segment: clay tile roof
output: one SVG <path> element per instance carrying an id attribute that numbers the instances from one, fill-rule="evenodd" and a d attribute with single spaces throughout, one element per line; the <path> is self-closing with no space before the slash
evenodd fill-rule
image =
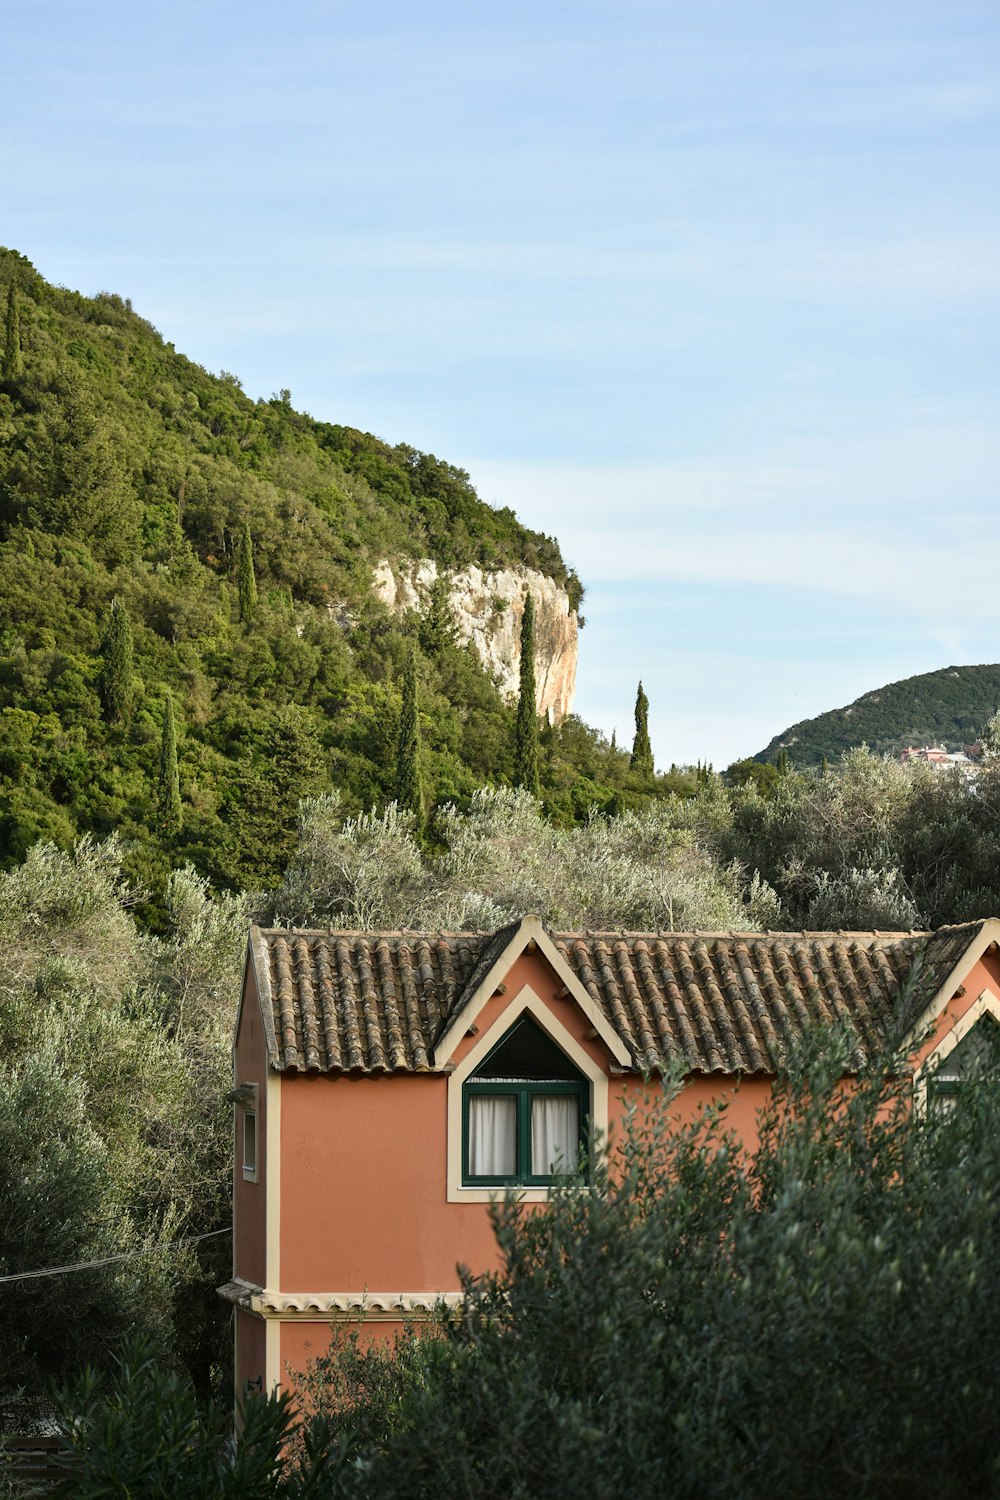
<path id="1" fill-rule="evenodd" d="M 920 1018 L 983 925 L 976 922 L 931 933 L 870 932 L 674 933 L 550 933 L 559 954 L 628 1047 L 637 1069 L 679 1068 L 688 1073 L 755 1073 L 776 1071 L 803 1030 L 815 1022 L 845 1025 L 854 1040 L 854 1067 L 884 1045 L 898 1043 Z M 494 933 L 256 930 L 251 938 L 262 992 L 271 1065 L 282 1071 L 363 1072 L 425 1071 L 435 1068 L 434 1045 L 472 996 L 519 929 L 517 922 Z"/>

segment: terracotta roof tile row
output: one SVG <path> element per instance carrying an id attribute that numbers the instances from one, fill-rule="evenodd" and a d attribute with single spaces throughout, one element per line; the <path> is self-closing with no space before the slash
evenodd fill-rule
<path id="1" fill-rule="evenodd" d="M 679 1067 L 688 1072 L 757 1073 L 778 1069 L 795 1039 L 812 1023 L 842 1023 L 854 1038 L 854 1066 L 914 1025 L 983 924 L 979 923 L 927 933 L 551 933 L 558 953 L 627 1046 L 638 1070 Z M 433 1048 L 518 933 L 517 923 L 493 933 L 255 930 L 252 941 L 265 1010 L 271 1064 L 280 1070 L 340 1072 L 426 1071 L 440 1065 Z"/>
<path id="2" fill-rule="evenodd" d="M 264 929 L 255 933 L 259 976 L 269 988 L 274 1031 L 270 1060 L 278 1069 L 364 1072 L 421 1071 L 432 1067 L 432 1043 L 463 989 L 491 935 L 428 933 L 349 933 Z"/>

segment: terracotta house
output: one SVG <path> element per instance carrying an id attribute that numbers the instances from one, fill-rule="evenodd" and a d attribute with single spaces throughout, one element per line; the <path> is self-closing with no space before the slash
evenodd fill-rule
<path id="1" fill-rule="evenodd" d="M 754 1145 L 757 1115 L 790 1042 L 811 1022 L 841 1022 L 854 1034 L 857 1061 L 889 1041 L 906 1040 L 918 1098 L 929 1088 L 953 1089 L 1000 1015 L 1000 921 L 992 919 L 929 933 L 554 933 L 530 916 L 495 933 L 251 930 L 234 1046 L 236 1108 L 233 1279 L 219 1291 L 235 1308 L 237 1386 L 275 1387 L 327 1347 L 331 1322 L 360 1319 L 375 1336 L 458 1294 L 457 1263 L 484 1270 L 496 1261 L 486 1206 L 512 1184 L 529 1200 L 543 1200 L 558 1173 L 574 1162 L 590 1123 L 611 1135 L 646 1073 L 680 1066 L 686 1080 L 675 1107 L 684 1115 L 726 1093 L 733 1125 Z"/>

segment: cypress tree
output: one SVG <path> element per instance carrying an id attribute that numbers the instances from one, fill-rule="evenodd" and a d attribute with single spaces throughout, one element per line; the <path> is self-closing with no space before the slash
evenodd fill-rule
<path id="1" fill-rule="evenodd" d="M 786 749 L 782 748 L 777 755 L 775 762 L 775 767 L 779 776 L 784 777 L 790 773 L 791 767 L 791 763 L 790 758 Z"/>
<path id="2" fill-rule="evenodd" d="M 241 623 L 249 623 L 253 619 L 257 604 L 257 589 L 254 564 L 253 545 L 248 522 L 244 527 L 241 541 L 238 566 L 239 616 Z"/>
<path id="3" fill-rule="evenodd" d="M 638 687 L 635 709 L 635 734 L 630 763 L 631 769 L 644 777 L 652 777 L 654 773 L 654 763 L 648 729 L 648 700 L 640 680 Z"/>
<path id="4" fill-rule="evenodd" d="M 133 686 L 133 640 L 127 609 L 120 600 L 115 599 L 112 604 L 110 617 L 101 648 L 103 663 L 100 679 L 100 690 L 108 723 L 115 723 L 127 717 L 131 706 Z"/>
<path id="5" fill-rule="evenodd" d="M 526 596 L 521 625 L 520 654 L 520 682 L 516 724 L 514 781 L 516 785 L 524 788 L 537 798 L 540 794 L 538 760 L 538 723 L 534 663 L 534 599 L 529 592 Z"/>
<path id="6" fill-rule="evenodd" d="M 416 646 L 412 644 L 407 658 L 402 687 L 402 703 L 397 756 L 396 799 L 399 807 L 412 813 L 417 821 L 418 827 L 422 825 L 424 813 L 423 798 L 419 767 L 419 726 L 418 713 Z"/>
<path id="7" fill-rule="evenodd" d="M 425 654 L 433 658 L 439 657 L 443 649 L 455 641 L 455 627 L 450 600 L 450 589 L 447 577 L 443 575 L 434 580 L 430 588 L 425 612 L 421 615 L 418 626 L 418 634 L 421 647 Z"/>
<path id="8" fill-rule="evenodd" d="M 158 793 L 157 799 L 160 827 L 166 833 L 173 834 L 180 831 L 182 824 L 182 810 L 180 797 L 174 708 L 172 696 L 168 693 L 165 699 L 161 739 Z"/>
<path id="9" fill-rule="evenodd" d="M 16 288 L 12 280 L 8 285 L 6 311 L 4 348 L 2 366 L 2 376 L 5 381 L 14 381 L 22 374 L 23 365 L 20 338 L 19 313 Z"/>

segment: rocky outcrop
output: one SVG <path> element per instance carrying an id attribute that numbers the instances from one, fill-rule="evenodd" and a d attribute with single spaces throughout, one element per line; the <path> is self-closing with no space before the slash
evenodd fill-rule
<path id="1" fill-rule="evenodd" d="M 426 610 L 431 588 L 441 575 L 446 580 L 450 607 L 460 642 L 473 645 L 505 697 L 516 698 L 519 683 L 520 633 L 525 595 L 530 591 L 535 603 L 536 689 L 538 711 L 555 723 L 573 710 L 578 656 L 578 621 L 566 591 L 550 578 L 535 570 L 522 568 L 486 572 L 473 565 L 461 570 L 440 572 L 434 560 L 422 559 L 409 564 L 381 561 L 374 570 L 375 596 L 397 613 Z"/>

